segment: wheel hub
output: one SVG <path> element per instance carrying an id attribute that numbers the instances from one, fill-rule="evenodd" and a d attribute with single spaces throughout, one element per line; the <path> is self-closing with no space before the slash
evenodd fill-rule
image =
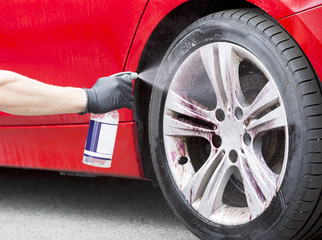
<path id="1" fill-rule="evenodd" d="M 218 123 L 217 133 L 220 137 L 222 142 L 221 147 L 227 152 L 231 152 L 229 151 L 233 150 L 237 152 L 241 151 L 241 150 L 243 146 L 243 137 L 245 133 L 245 127 L 241 120 L 238 120 L 235 115 L 232 114 L 228 111 L 223 121 Z"/>

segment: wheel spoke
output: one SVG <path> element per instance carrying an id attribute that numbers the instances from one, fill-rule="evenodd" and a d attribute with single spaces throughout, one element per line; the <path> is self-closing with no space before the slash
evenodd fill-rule
<path id="1" fill-rule="evenodd" d="M 287 122 L 283 108 L 280 106 L 278 107 L 262 117 L 260 119 L 252 121 L 246 129 L 248 131 L 254 136 L 262 132 L 271 130 L 282 127 L 286 127 L 287 126 Z"/>
<path id="2" fill-rule="evenodd" d="M 245 153 L 245 157 L 241 158 L 243 159 L 241 160 L 247 163 L 248 169 L 250 172 L 250 176 L 255 180 L 256 184 L 261 192 L 264 196 L 267 201 L 270 202 L 272 198 L 276 195 L 277 187 L 278 175 L 276 174 L 269 168 L 261 155 L 256 155 L 252 148 L 250 146 L 248 149 L 244 148 Z"/>
<path id="3" fill-rule="evenodd" d="M 185 182 L 191 178 L 195 172 L 195 171 L 191 162 L 188 149 L 184 138 L 172 137 L 166 137 L 165 140 L 165 146 L 169 162 L 169 166 L 171 170 L 172 171 L 177 173 L 173 175 L 175 181 L 178 182 L 183 183 L 179 185 L 181 190 Z M 180 160 L 183 156 L 187 162 L 182 164 L 180 164 Z"/>
<path id="4" fill-rule="evenodd" d="M 207 73 L 209 79 L 213 87 L 213 89 L 215 93 L 217 101 L 217 107 L 223 108 L 224 109 L 226 105 L 227 101 L 227 98 L 223 87 L 223 83 L 220 74 L 220 66 L 218 56 L 215 56 L 215 51 L 212 45 L 206 45 L 200 49 L 200 53 L 203 65 Z"/>
<path id="5" fill-rule="evenodd" d="M 183 188 L 183 193 L 186 199 L 192 204 L 199 198 L 202 196 L 214 172 L 222 160 L 222 153 L 221 151 L 217 152 L 218 153 L 212 152 L 210 155 L 207 160 L 199 170 L 193 176 L 189 181 L 187 185 Z"/>
<path id="6" fill-rule="evenodd" d="M 206 110 L 201 108 L 201 107 L 194 104 L 178 94 L 171 90 L 169 90 L 167 98 L 167 103 L 166 108 L 172 111 L 188 117 L 193 118 L 197 120 L 200 119 L 207 122 L 211 122 L 210 116 L 210 112 Z"/>
<path id="7" fill-rule="evenodd" d="M 228 163 L 230 162 L 223 159 L 220 163 L 216 169 L 209 182 L 202 197 L 198 211 L 204 216 L 208 217 L 208 218 L 217 210 L 221 207 L 223 206 L 222 200 L 224 191 L 228 181 L 230 178 L 234 170 L 233 166 Z"/>
<path id="8" fill-rule="evenodd" d="M 223 89 L 227 98 L 227 109 L 231 108 L 233 110 L 237 105 L 237 94 L 241 94 L 241 89 L 239 79 L 239 74 L 238 72 L 241 59 L 234 51 L 232 46 L 228 44 L 219 44 L 218 47 L 219 58 L 219 62 L 221 73 L 221 77 L 223 85 Z"/>
<path id="9" fill-rule="evenodd" d="M 169 116 L 165 116 L 164 119 L 164 134 L 168 136 L 187 137 L 202 137 L 208 140 L 209 141 L 211 141 L 211 136 L 216 131 L 197 124 L 191 121 L 174 117 Z"/>
<path id="10" fill-rule="evenodd" d="M 241 161 L 238 168 L 239 168 L 241 176 L 242 176 L 245 194 L 249 209 L 251 214 L 250 219 L 250 220 L 254 218 L 263 212 L 265 208 L 265 199 L 256 182 L 249 167 L 249 166 L 246 161 Z"/>
<path id="11" fill-rule="evenodd" d="M 249 107 L 247 107 L 244 111 L 245 120 L 246 119 L 254 117 L 255 117 L 263 111 L 270 107 L 275 106 L 278 102 L 278 93 L 272 83 L 268 82 L 261 90 Z"/>

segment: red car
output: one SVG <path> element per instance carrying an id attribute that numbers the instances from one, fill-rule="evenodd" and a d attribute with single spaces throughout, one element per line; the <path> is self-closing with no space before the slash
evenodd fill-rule
<path id="1" fill-rule="evenodd" d="M 322 98 L 321 94 L 322 58 L 322 0 L 235 0 L 171 1 L 151 0 L 93 1 L 45 0 L 29 1 L 18 0 L 1 2 L 0 47 L 0 68 L 13 71 L 44 82 L 62 86 L 91 87 L 97 78 L 123 71 L 133 71 L 141 74 L 134 87 L 135 101 L 134 110 L 119 110 L 120 118 L 112 165 L 108 170 L 84 165 L 82 159 L 90 115 L 69 114 L 34 117 L 9 115 L 4 113 L 0 114 L 0 164 L 4 166 L 53 170 L 65 172 L 148 179 L 158 182 L 169 204 L 188 228 L 201 239 L 322 239 L 321 199 L 322 175 Z"/>

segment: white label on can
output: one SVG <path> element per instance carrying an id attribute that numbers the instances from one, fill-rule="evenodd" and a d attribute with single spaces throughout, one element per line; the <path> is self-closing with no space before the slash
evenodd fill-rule
<path id="1" fill-rule="evenodd" d="M 108 154 L 112 154 L 114 149 L 115 140 L 117 131 L 117 125 L 111 124 L 102 124 L 101 127 L 101 129 L 98 141 L 97 150 L 98 153 Z"/>

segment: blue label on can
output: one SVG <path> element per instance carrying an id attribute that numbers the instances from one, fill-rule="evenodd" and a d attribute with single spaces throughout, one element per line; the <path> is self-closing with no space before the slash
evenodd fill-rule
<path id="1" fill-rule="evenodd" d="M 86 141 L 85 150 L 93 152 L 96 152 L 97 150 L 98 143 L 99 139 L 99 135 L 102 123 L 97 121 L 90 120 L 89 124 L 87 140 Z"/>

